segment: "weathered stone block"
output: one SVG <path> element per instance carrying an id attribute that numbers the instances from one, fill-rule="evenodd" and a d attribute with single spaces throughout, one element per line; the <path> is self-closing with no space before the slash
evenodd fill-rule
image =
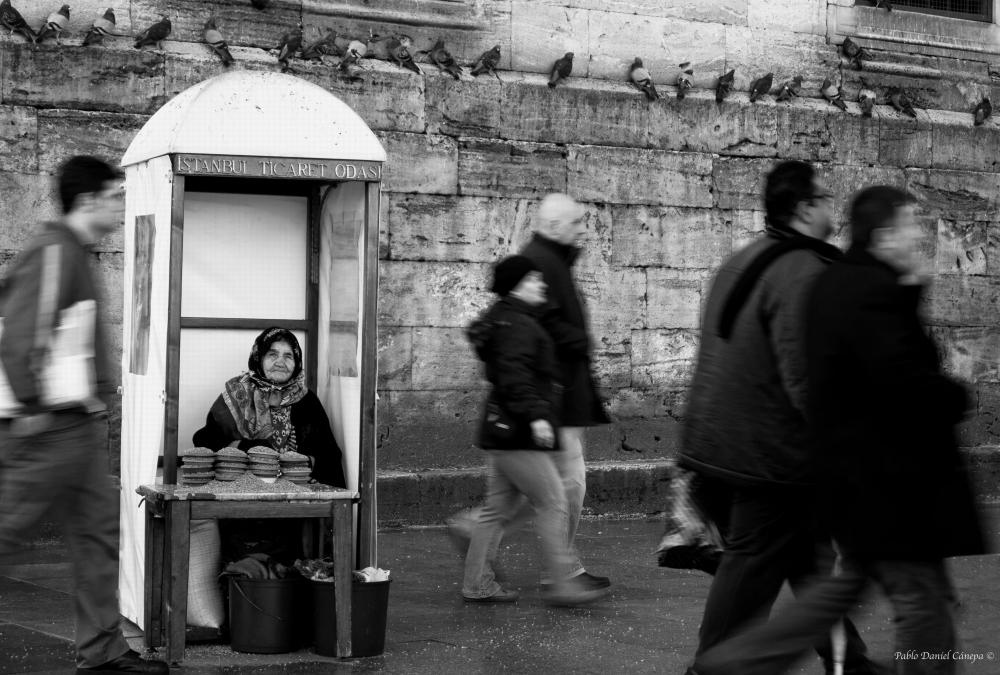
<path id="1" fill-rule="evenodd" d="M 34 108 L 15 106 L 0 106 L 0 171 L 16 171 L 32 173 L 38 170 L 38 135 L 37 114 Z"/>
<path id="2" fill-rule="evenodd" d="M 773 101 L 763 100 L 751 105 L 746 94 L 734 92 L 721 104 L 715 103 L 714 82 L 711 90 L 689 92 L 683 101 L 673 96 L 666 97 L 650 108 L 649 130 L 650 144 L 658 149 L 714 153 L 723 155 L 773 157 L 778 153 L 777 111 Z"/>
<path id="3" fill-rule="evenodd" d="M 688 0 L 535 0 L 535 4 L 543 4 L 600 11 L 591 15 L 591 24 L 602 25 L 601 13 L 612 12 L 633 15 L 660 17 L 670 17 L 692 21 L 714 23 L 747 25 L 747 0 L 720 0 L 708 3 L 692 3 Z"/>
<path id="4" fill-rule="evenodd" d="M 959 445 L 965 447 L 1000 445 L 1000 384 L 996 383 L 982 382 L 977 385 L 971 385 L 968 390 L 969 397 L 971 401 L 971 410 L 957 427 L 957 436 Z"/>
<path id="5" fill-rule="evenodd" d="M 39 172 L 55 174 L 62 163 L 74 155 L 89 155 L 99 157 L 113 164 L 119 163 L 132 140 L 148 119 L 148 116 L 118 113 L 53 110 L 43 110 L 38 113 L 38 140 Z"/>
<path id="6" fill-rule="evenodd" d="M 731 219 L 732 243 L 732 252 L 737 252 L 763 236 L 766 228 L 766 218 L 763 211 L 731 211 L 727 213 Z"/>
<path id="7" fill-rule="evenodd" d="M 105 252 L 92 254 L 94 262 L 92 266 L 99 299 L 100 320 L 104 323 L 121 325 L 123 319 L 124 277 L 124 253 Z"/>
<path id="8" fill-rule="evenodd" d="M 618 390 L 608 397 L 608 409 L 618 421 L 625 420 L 661 418 L 668 417 L 681 422 L 689 399 L 689 388 L 666 389 L 659 386 L 649 389 L 632 388 Z"/>
<path id="9" fill-rule="evenodd" d="M 389 195 L 390 258 L 397 260 L 429 260 L 491 263 L 513 248 L 514 231 L 519 220 L 525 220 L 523 204 L 511 199 L 468 197 L 443 197 L 427 195 Z"/>
<path id="10" fill-rule="evenodd" d="M 716 268 L 731 252 L 731 225 L 717 209 L 695 209 L 664 207 L 614 207 L 612 211 L 613 225 L 613 257 L 616 265 L 666 267 L 685 269 Z"/>
<path id="11" fill-rule="evenodd" d="M 933 124 L 926 110 L 918 110 L 916 120 L 892 108 L 883 106 L 879 110 L 879 163 L 885 166 L 914 167 L 930 167 L 933 160 L 932 144 L 933 140 Z"/>
<path id="12" fill-rule="evenodd" d="M 617 434 L 618 448 L 612 459 L 629 464 L 673 457 L 679 451 L 683 430 L 682 422 L 668 417 L 652 419 L 635 419 L 616 421 L 612 427 Z"/>
<path id="13" fill-rule="evenodd" d="M 624 82 L 573 79 L 552 89 L 547 87 L 547 78 L 535 75 L 499 73 L 503 83 L 500 134 L 502 138 L 553 143 L 578 143 L 632 147 L 646 147 L 650 105 L 647 100 Z"/>
<path id="14" fill-rule="evenodd" d="M 594 146 L 570 146 L 568 161 L 568 194 L 581 201 L 626 204 L 646 204 L 672 206 L 707 207 L 712 206 L 712 160 L 708 155 Z"/>
<path id="15" fill-rule="evenodd" d="M 592 361 L 592 371 L 598 387 L 618 388 L 627 387 L 631 384 L 631 346 L 630 337 L 621 338 L 617 335 L 595 335 L 593 348 L 591 353 Z"/>
<path id="16" fill-rule="evenodd" d="M 405 261 L 384 261 L 381 266 L 380 275 L 379 324 L 389 326 L 414 326 L 465 327 L 490 304 L 492 297 L 488 291 L 491 278 L 490 266 L 483 264 L 451 263 L 421 263 Z"/>
<path id="17" fill-rule="evenodd" d="M 697 329 L 700 323 L 703 279 L 700 274 L 668 269 L 648 268 L 646 272 L 647 278 L 647 315 L 645 327 L 653 329 L 671 329 L 682 328 Z"/>
<path id="18" fill-rule="evenodd" d="M 822 35 L 826 35 L 827 13 L 827 1 L 807 0 L 800 2 L 774 2 L 770 0 L 748 0 L 747 9 L 747 23 L 751 29 L 765 29 Z"/>
<path id="19" fill-rule="evenodd" d="M 994 222 L 987 225 L 987 271 L 990 276 L 1000 276 L 1000 223 Z"/>
<path id="20" fill-rule="evenodd" d="M 479 389 L 486 388 L 488 384 L 484 377 L 483 367 L 467 337 L 464 328 L 452 328 L 419 327 L 413 329 L 413 371 L 412 380 L 413 388 L 417 390 L 438 390 Z"/>
<path id="21" fill-rule="evenodd" d="M 724 209 L 734 209 L 763 211 L 763 187 L 766 176 L 776 163 L 774 160 L 756 159 L 738 159 L 718 158 L 713 161 L 713 172 L 715 203 L 716 207 Z"/>
<path id="22" fill-rule="evenodd" d="M 860 88 L 873 88 L 880 97 L 887 97 L 890 89 L 896 86 L 902 87 L 918 111 L 945 110 L 968 113 L 984 97 L 990 94 L 990 78 L 980 62 L 970 68 L 967 62 L 937 57 L 909 56 L 896 53 L 875 52 L 876 60 L 866 62 L 863 72 L 844 67 L 842 90 L 845 98 L 856 102 Z"/>
<path id="23" fill-rule="evenodd" d="M 987 273 L 987 223 L 971 221 L 955 221 L 938 219 L 935 255 L 935 271 L 939 274 L 967 274 L 982 275 Z"/>
<path id="24" fill-rule="evenodd" d="M 965 382 L 1000 382 L 1000 331 L 995 327 L 954 327 L 950 328 L 932 328 L 932 334 L 938 347 L 942 354 L 942 362 L 946 371 L 956 378 Z"/>
<path id="25" fill-rule="evenodd" d="M 936 275 L 928 292 L 928 315 L 925 321 L 931 325 L 962 326 L 1000 326 L 1000 286 L 990 277 L 959 275 Z"/>
<path id="26" fill-rule="evenodd" d="M 492 138 L 498 137 L 501 117 L 502 84 L 494 74 L 484 74 L 457 82 L 450 75 L 426 72 L 430 69 L 425 67 L 425 91 L 428 132 L 454 136 Z"/>
<path id="27" fill-rule="evenodd" d="M 693 374 L 698 348 L 698 337 L 696 331 L 684 330 L 637 330 L 632 332 L 632 386 L 639 388 L 664 388 L 687 387 Z"/>
<path id="28" fill-rule="evenodd" d="M 887 185 L 905 189 L 906 181 L 904 172 L 900 169 L 889 167 L 878 167 L 833 165 L 817 166 L 817 172 L 833 193 L 833 224 L 840 227 L 848 222 L 848 215 L 852 196 L 859 190 L 872 185 Z"/>
<path id="29" fill-rule="evenodd" d="M 995 173 L 1000 162 L 1000 130 L 995 125 L 988 123 L 975 127 L 972 115 L 967 112 L 935 111 L 927 111 L 934 123 L 932 150 L 934 168 L 977 171 Z"/>
<path id="30" fill-rule="evenodd" d="M 555 145 L 504 141 L 468 140 L 461 143 L 458 153 L 459 173 L 459 192 L 464 195 L 538 199 L 550 192 L 567 192 L 567 161 L 564 148 Z"/>
<path id="31" fill-rule="evenodd" d="M 726 52 L 725 28 L 722 24 L 612 12 L 592 11 L 589 15 L 589 46 L 585 54 L 589 55 L 589 77 L 613 80 L 628 80 L 629 70 L 635 55 L 640 56 L 655 83 L 673 85 L 681 71 L 678 64 L 688 61 L 694 72 L 693 80 L 697 87 L 714 86 L 716 75 L 724 68 Z M 630 47 L 628 54 L 622 54 L 622 44 Z"/>
<path id="32" fill-rule="evenodd" d="M 736 89 L 746 91 L 753 80 L 769 72 L 774 72 L 776 79 L 790 73 L 803 75 L 803 91 L 815 95 L 824 80 L 840 68 L 840 58 L 835 47 L 826 43 L 825 30 L 819 35 L 764 28 L 736 26 L 726 26 L 726 70 L 736 68 L 735 83 Z"/>
<path id="33" fill-rule="evenodd" d="M 823 100 L 798 99 L 786 104 L 777 104 L 777 119 L 778 157 L 818 162 L 830 162 L 838 164 L 876 164 L 879 160 L 879 118 L 864 118 L 856 106 L 850 106 L 848 112 L 844 113 Z"/>
<path id="34" fill-rule="evenodd" d="M 386 132 L 377 133 L 387 153 L 382 189 L 391 193 L 457 194 L 458 190 L 458 151 L 456 142 L 449 137 L 421 134 Z"/>
<path id="35" fill-rule="evenodd" d="M 152 113 L 164 103 L 164 57 L 162 53 L 133 50 L 90 48 L 65 46 L 61 48 L 34 48 L 19 44 L 7 43 L 2 46 L 4 70 L 3 87 L 3 102 L 10 104 L 119 112 Z"/>
<path id="36" fill-rule="evenodd" d="M 915 198 L 922 212 L 935 217 L 958 220 L 993 221 L 1000 206 L 1000 175 L 988 173 L 944 171 L 939 170 L 927 171 L 914 171 L 906 171 L 906 188 Z"/>
<path id="37" fill-rule="evenodd" d="M 380 326 L 378 332 L 378 390 L 405 390 L 412 389 L 412 369 L 414 358 L 412 328 L 408 327 L 388 326 Z"/>
<path id="38" fill-rule="evenodd" d="M 380 469 L 420 470 L 429 467 L 475 467 L 483 465 L 485 458 L 482 452 L 474 448 L 487 392 L 478 390 L 415 391 L 382 391 L 378 407 L 378 445 Z"/>
<path id="39" fill-rule="evenodd" d="M 278 45 L 283 34 L 297 27 L 302 21 L 300 0 L 282 0 L 270 3 L 266 11 L 259 11 L 243 0 L 131 0 L 131 11 L 134 33 L 137 34 L 166 15 L 171 19 L 171 34 L 168 39 L 172 41 L 203 42 L 204 22 L 210 17 L 215 17 L 217 27 L 229 45 L 273 48 Z M 316 37 L 306 30 L 307 39 Z"/>
<path id="40" fill-rule="evenodd" d="M 61 213 L 54 178 L 47 176 L 10 172 L 0 172 L 0 194 L 5 195 L 0 201 L 0 223 L 5 224 L 0 229 L 0 250 L 17 252 L 21 250 L 33 234 L 38 224 L 44 221 L 57 219 Z"/>
<path id="41" fill-rule="evenodd" d="M 589 318 L 589 328 L 595 343 L 600 343 L 600 339 L 610 337 L 611 343 L 619 343 L 628 341 L 630 329 L 641 328 L 645 322 L 646 300 L 646 283 L 645 270 L 630 268 L 613 268 L 602 265 L 588 266 L 578 265 L 574 271 L 574 276 L 585 306 L 585 311 Z"/>
<path id="42" fill-rule="evenodd" d="M 512 67 L 514 71 L 549 74 L 554 62 L 569 52 L 575 53 L 572 77 L 583 78 L 588 76 L 590 61 L 589 27 L 590 11 L 543 5 L 533 1 L 515 0 L 511 4 Z"/>
<path id="43" fill-rule="evenodd" d="M 440 38 L 444 39 L 446 47 L 458 62 L 464 65 L 474 63 L 482 53 L 497 44 L 501 45 L 502 58 L 499 68 L 511 69 L 511 14 L 509 2 L 413 2 L 409 0 L 371 0 L 361 3 L 350 0 L 302 0 L 302 23 L 323 32 L 334 30 L 340 35 L 363 39 L 368 39 L 373 29 L 379 38 L 391 35 L 408 37 L 411 43 L 410 50 L 418 61 L 422 56 L 419 52 L 427 50 Z M 386 59 L 384 44 L 375 44 L 370 52 Z M 428 64 L 428 70 L 437 68 Z"/>
<path id="44" fill-rule="evenodd" d="M 236 62 L 227 69 L 215 55 L 203 44 L 171 42 L 165 44 L 165 95 L 170 98 L 203 81 L 232 70 L 248 70 L 258 72 L 281 72 L 275 56 L 259 49 L 231 46 L 230 50 Z M 295 67 L 299 67 L 300 62 L 294 62 Z"/>

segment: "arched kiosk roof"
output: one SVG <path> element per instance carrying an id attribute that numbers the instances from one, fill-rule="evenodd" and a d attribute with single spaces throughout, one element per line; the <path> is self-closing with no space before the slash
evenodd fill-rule
<path id="1" fill-rule="evenodd" d="M 122 165 L 127 166 L 172 153 L 286 157 L 384 162 L 386 155 L 381 143 L 360 117 L 345 103 L 327 90 L 299 78 L 285 74 L 245 71 L 231 72 L 203 81 L 176 96 L 153 115 L 132 142 L 122 160 Z"/>

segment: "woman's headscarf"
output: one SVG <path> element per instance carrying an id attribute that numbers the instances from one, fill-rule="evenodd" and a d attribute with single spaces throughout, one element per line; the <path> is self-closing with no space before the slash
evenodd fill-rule
<path id="1" fill-rule="evenodd" d="M 249 371 L 228 381 L 222 396 L 241 436 L 247 439 L 260 439 L 269 441 L 273 448 L 281 452 L 295 449 L 295 440 L 289 414 L 289 406 L 301 400 L 307 392 L 302 365 L 302 351 L 293 333 L 280 327 L 269 327 L 256 338 L 248 362 Z M 295 367 L 288 381 L 282 384 L 271 382 L 263 372 L 263 359 L 274 342 L 283 341 L 291 345 L 295 363 Z"/>

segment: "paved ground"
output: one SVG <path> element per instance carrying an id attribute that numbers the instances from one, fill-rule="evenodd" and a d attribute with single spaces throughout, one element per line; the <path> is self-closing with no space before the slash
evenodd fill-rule
<path id="1" fill-rule="evenodd" d="M 359 673 L 440 674 L 503 673 L 682 674 L 692 655 L 709 578 L 701 573 L 658 568 L 652 555 L 662 525 L 656 521 L 627 521 L 589 521 L 582 524 L 579 545 L 590 570 L 613 578 L 613 594 L 601 603 L 578 609 L 551 608 L 541 603 L 535 586 L 536 558 L 532 536 L 523 532 L 506 543 L 500 558 L 509 586 L 520 590 L 523 597 L 514 605 L 478 605 L 462 602 L 459 593 L 460 562 L 443 529 L 388 530 L 380 534 L 380 565 L 393 573 L 385 655 L 343 662 L 319 657 L 310 651 L 278 656 L 236 655 L 225 645 L 201 645 L 190 648 L 181 673 L 189 675 Z M 62 549 L 44 548 L 25 552 L 0 569 L 0 675 L 23 673 L 42 675 L 72 672 L 72 611 L 70 566 Z M 1000 653 L 1000 555 L 953 560 L 951 565 L 963 603 L 960 618 L 963 651 L 970 654 Z M 874 591 L 854 617 L 874 657 L 890 658 L 893 632 L 890 609 Z M 968 675 L 996 675 L 1000 670 L 996 662 L 965 663 Z M 793 673 L 822 675 L 818 659 L 810 654 Z M 1000 505 L 986 509 L 995 541 L 1000 541 Z M 139 631 L 133 630 L 133 646 L 140 647 Z"/>

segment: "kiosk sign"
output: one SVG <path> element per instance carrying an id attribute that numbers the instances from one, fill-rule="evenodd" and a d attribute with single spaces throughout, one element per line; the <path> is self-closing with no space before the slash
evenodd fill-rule
<path id="1" fill-rule="evenodd" d="M 198 154 L 177 154 L 173 156 L 175 174 L 231 177 L 331 180 L 382 181 L 382 166 L 381 162 L 267 157 L 206 155 Z"/>

